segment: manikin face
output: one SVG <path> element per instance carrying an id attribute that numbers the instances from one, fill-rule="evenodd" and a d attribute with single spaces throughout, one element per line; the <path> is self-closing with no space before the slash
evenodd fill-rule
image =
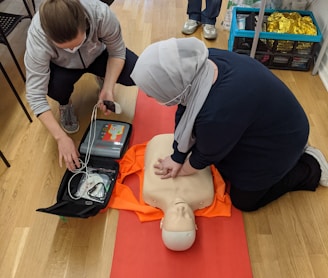
<path id="1" fill-rule="evenodd" d="M 165 215 L 161 222 L 162 234 L 162 239 L 165 246 L 169 249 L 175 251 L 183 251 L 189 249 L 193 244 L 195 240 L 196 235 L 196 231 L 195 218 L 194 213 L 190 206 L 182 200 L 175 200 L 167 210 L 166 209 Z"/>
<path id="2" fill-rule="evenodd" d="M 77 36 L 72 40 L 67 42 L 61 43 L 54 43 L 57 47 L 61 48 L 68 52 L 73 53 L 74 53 L 82 46 L 86 39 L 86 33 L 84 32 L 79 32 Z"/>
<path id="3" fill-rule="evenodd" d="M 166 211 L 165 216 L 162 221 L 162 228 L 163 228 L 168 231 L 187 231 L 194 230 L 195 228 L 195 218 L 193 210 L 191 208 L 187 203 L 180 199 L 176 199 Z"/>

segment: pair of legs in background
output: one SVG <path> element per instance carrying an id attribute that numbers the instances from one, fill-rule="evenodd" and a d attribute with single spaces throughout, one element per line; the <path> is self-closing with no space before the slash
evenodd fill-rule
<path id="1" fill-rule="evenodd" d="M 105 77 L 108 57 L 108 53 L 106 49 L 99 55 L 89 67 L 82 69 L 69 69 L 58 66 L 50 62 L 50 79 L 48 89 L 48 96 L 60 103 L 60 123 L 63 129 L 68 133 L 76 133 L 79 129 L 79 124 L 74 112 L 74 108 L 70 103 L 70 98 L 74 90 L 74 84 L 86 73 L 90 73 L 100 78 Z M 117 83 L 127 86 L 134 86 L 134 83 L 130 76 L 138 57 L 137 55 L 128 49 L 126 49 L 126 60 L 122 71 L 118 79 Z"/>
<path id="2" fill-rule="evenodd" d="M 259 191 L 245 191 L 232 185 L 230 189 L 230 194 L 233 205 L 237 208 L 243 211 L 254 211 L 266 205 L 282 196 L 288 192 L 304 190 L 307 191 L 315 191 L 319 184 L 324 186 L 328 186 L 328 164 L 324 156 L 321 151 L 311 146 L 307 146 L 304 152 L 296 165 L 277 183 L 267 189 Z"/>
<path id="3" fill-rule="evenodd" d="M 198 0 L 188 0 L 187 12 L 188 16 L 188 20 L 184 24 L 182 29 L 182 33 L 189 35 L 195 32 L 200 25 L 203 25 L 203 34 L 204 38 L 209 39 L 217 39 L 217 30 L 215 26 L 217 18 L 220 12 L 221 8 L 222 0 L 206 0 L 206 6 L 202 11 L 202 1 Z"/>

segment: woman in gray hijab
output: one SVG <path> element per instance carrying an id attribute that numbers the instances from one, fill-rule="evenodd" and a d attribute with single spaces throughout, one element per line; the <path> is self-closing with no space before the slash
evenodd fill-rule
<path id="1" fill-rule="evenodd" d="M 318 185 L 328 186 L 328 163 L 320 150 L 307 145 L 309 125 L 305 112 L 293 94 L 283 82 L 257 60 L 247 56 L 219 49 L 207 48 L 203 42 L 195 38 L 173 38 L 149 45 L 140 56 L 131 75 L 137 86 L 150 97 L 167 106 L 177 105 L 172 156 L 158 159 L 154 172 L 163 179 L 192 174 L 214 163 L 221 175 L 231 183 L 230 194 L 233 204 L 241 210 L 250 211 L 260 208 L 290 191 L 303 190 L 314 191 Z"/>

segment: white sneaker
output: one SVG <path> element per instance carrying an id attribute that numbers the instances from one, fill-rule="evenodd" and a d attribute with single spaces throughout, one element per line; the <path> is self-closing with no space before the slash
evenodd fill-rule
<path id="1" fill-rule="evenodd" d="M 203 35 L 205 39 L 216 39 L 217 37 L 217 30 L 215 26 L 216 25 L 204 24 L 203 27 Z"/>
<path id="2" fill-rule="evenodd" d="M 189 35 L 194 33 L 196 31 L 200 24 L 198 21 L 190 19 L 188 19 L 184 24 L 183 28 L 182 29 L 182 33 L 185 34 Z"/>
<path id="3" fill-rule="evenodd" d="M 320 181 L 319 181 L 322 186 L 324 186 L 328 187 L 328 163 L 325 157 L 322 152 L 318 149 L 311 146 L 306 146 L 305 150 L 305 154 L 306 153 L 314 157 L 318 162 L 320 166 L 321 170 L 321 176 Z"/>

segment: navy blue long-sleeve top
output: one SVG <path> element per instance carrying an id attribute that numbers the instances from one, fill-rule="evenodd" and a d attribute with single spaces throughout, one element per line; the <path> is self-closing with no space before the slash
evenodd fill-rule
<path id="1" fill-rule="evenodd" d="M 233 185 L 243 190 L 260 190 L 268 188 L 280 180 L 297 162 L 301 155 L 308 140 L 309 126 L 305 112 L 293 94 L 287 86 L 258 61 L 245 55 L 217 49 L 209 49 L 209 57 L 218 67 L 218 77 L 211 89 L 206 100 L 195 121 L 193 132 L 197 142 L 191 149 L 189 158 L 191 166 L 197 169 L 202 169 L 212 164 L 216 166 L 224 178 L 230 180 Z M 180 153 L 177 149 L 177 142 L 174 141 L 172 159 L 182 164 L 188 154 Z M 186 107 L 179 105 L 176 114 L 176 125 L 177 125 Z"/>

